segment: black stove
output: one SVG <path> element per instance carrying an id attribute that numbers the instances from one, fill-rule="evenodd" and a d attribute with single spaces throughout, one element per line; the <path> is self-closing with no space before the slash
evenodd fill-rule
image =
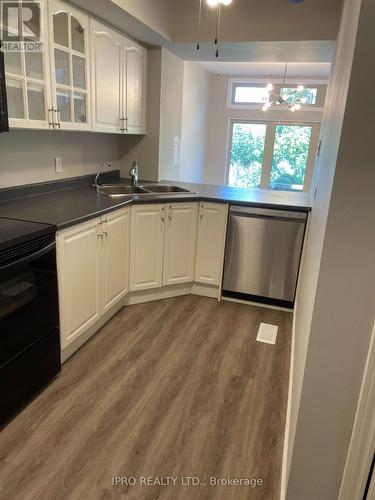
<path id="1" fill-rule="evenodd" d="M 58 301 L 55 232 L 54 226 L 17 220 L 0 218 L 0 392 L 1 396 L 0 415 L 0 427 L 4 426 L 19 410 L 55 377 L 60 370 L 59 312 Z"/>
<path id="2" fill-rule="evenodd" d="M 33 239 L 46 235 L 55 233 L 55 229 L 52 225 L 33 222 L 4 218 L 0 218 L 0 251 L 5 250 Z"/>

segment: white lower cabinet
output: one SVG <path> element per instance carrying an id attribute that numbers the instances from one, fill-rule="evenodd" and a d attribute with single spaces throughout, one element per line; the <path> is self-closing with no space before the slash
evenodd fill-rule
<path id="1" fill-rule="evenodd" d="M 134 205 L 131 210 L 131 242 L 130 265 L 130 290 L 133 291 L 143 290 L 161 287 L 162 283 L 163 255 L 165 222 L 165 204 Z"/>
<path id="2" fill-rule="evenodd" d="M 220 286 L 222 274 L 226 234 L 228 207 L 226 204 L 218 204 L 201 202 L 199 205 L 198 236 L 196 256 L 195 275 L 194 281 L 198 283 Z"/>
<path id="3" fill-rule="evenodd" d="M 151 289 L 173 284 L 188 283 L 193 281 L 196 237 L 197 203 L 172 203 L 174 204 L 140 205 L 132 207 L 131 229 L 130 290 L 134 291 Z"/>
<path id="4" fill-rule="evenodd" d="M 103 241 L 102 264 L 102 281 L 103 285 L 102 292 L 102 311 L 105 312 L 111 308 L 115 303 L 128 293 L 129 289 L 129 265 L 130 243 L 130 209 L 115 212 L 101 219 L 102 223 Z"/>
<path id="5" fill-rule="evenodd" d="M 97 218 L 61 231 L 57 232 L 57 254 L 59 289 L 61 344 L 64 349 L 97 322 L 103 314 L 128 292 L 129 240 L 129 231 L 130 209 L 126 208 L 117 211 L 104 218 Z"/>
<path id="6" fill-rule="evenodd" d="M 166 205 L 166 219 L 163 276 L 163 285 L 169 285 L 192 282 L 194 278 L 194 269 L 197 225 L 197 217 L 198 207 L 197 203 L 178 203 Z"/>

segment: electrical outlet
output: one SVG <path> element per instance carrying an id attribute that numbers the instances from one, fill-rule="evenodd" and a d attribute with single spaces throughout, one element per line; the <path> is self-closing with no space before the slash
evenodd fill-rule
<path id="1" fill-rule="evenodd" d="M 55 157 L 55 172 L 58 173 L 62 173 L 63 169 L 62 162 L 62 158 L 60 157 Z"/>

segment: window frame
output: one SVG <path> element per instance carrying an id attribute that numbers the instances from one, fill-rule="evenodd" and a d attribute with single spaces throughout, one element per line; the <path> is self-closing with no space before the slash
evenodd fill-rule
<path id="1" fill-rule="evenodd" d="M 283 85 L 282 79 L 274 78 L 265 79 L 263 78 L 228 78 L 227 101 L 227 109 L 248 110 L 257 110 L 262 109 L 264 103 L 254 103 L 250 102 L 246 103 L 235 103 L 235 96 L 236 88 L 248 86 L 260 87 L 265 86 L 269 83 L 272 83 L 277 90 L 280 91 Z M 322 112 L 326 95 L 326 92 L 328 81 L 327 79 L 304 79 L 288 78 L 285 83 L 285 87 L 290 88 L 296 87 L 300 84 L 303 84 L 307 88 L 317 88 L 316 104 L 303 104 L 300 111 L 313 111 Z M 282 106 L 274 107 L 273 110 L 278 112 L 285 110 Z"/>
<path id="2" fill-rule="evenodd" d="M 321 124 L 316 122 L 296 120 L 291 121 L 287 120 L 272 120 L 242 119 L 230 118 L 228 121 L 228 136 L 225 175 L 225 184 L 230 187 L 234 187 L 229 185 L 229 181 L 231 158 L 232 145 L 234 124 L 238 123 L 251 124 L 261 124 L 266 125 L 266 129 L 264 153 L 261 177 L 261 181 L 258 189 L 270 189 L 269 185 L 271 176 L 273 156 L 276 133 L 276 128 L 278 125 L 301 126 L 309 126 L 312 128 L 310 144 L 307 163 L 305 173 L 305 180 L 303 190 L 299 191 L 282 191 L 285 192 L 310 192 L 311 188 L 314 166 L 318 147 L 320 130 Z"/>

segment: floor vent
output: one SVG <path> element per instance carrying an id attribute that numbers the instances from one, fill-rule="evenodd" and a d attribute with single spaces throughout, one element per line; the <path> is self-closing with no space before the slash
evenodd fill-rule
<path id="1" fill-rule="evenodd" d="M 278 330 L 278 326 L 272 325 L 271 324 L 261 323 L 259 329 L 257 337 L 257 341 L 270 344 L 275 344 L 276 342 L 277 334 Z"/>

